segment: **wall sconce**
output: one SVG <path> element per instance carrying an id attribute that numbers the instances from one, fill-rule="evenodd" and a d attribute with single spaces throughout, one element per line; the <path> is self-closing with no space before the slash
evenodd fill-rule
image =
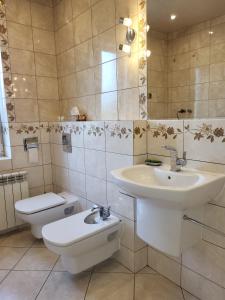
<path id="1" fill-rule="evenodd" d="M 130 55 L 131 53 L 131 45 L 135 38 L 136 34 L 134 29 L 132 27 L 131 29 L 132 21 L 130 18 L 120 18 L 119 20 L 119 24 L 121 24 L 127 27 L 126 38 L 128 44 L 120 44 L 118 49 Z"/>
<path id="2" fill-rule="evenodd" d="M 151 50 L 146 50 L 145 53 L 145 57 L 148 58 L 151 56 Z"/>

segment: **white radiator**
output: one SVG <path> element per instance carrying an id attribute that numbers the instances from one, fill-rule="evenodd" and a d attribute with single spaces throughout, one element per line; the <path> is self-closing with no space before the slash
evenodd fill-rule
<path id="1" fill-rule="evenodd" d="M 29 192 L 27 178 L 27 172 L 23 171 L 14 173 L 0 175 L 0 230 L 4 230 L 18 225 L 22 224 L 22 222 L 16 218 L 14 205 L 16 201 L 29 197 Z"/>

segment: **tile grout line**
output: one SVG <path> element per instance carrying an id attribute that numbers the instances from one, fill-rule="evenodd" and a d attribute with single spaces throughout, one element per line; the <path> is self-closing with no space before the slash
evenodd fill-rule
<path id="1" fill-rule="evenodd" d="M 10 268 L 8 273 L 0 283 L 0 285 L 4 282 L 12 271 L 16 271 L 14 269 L 18 263 L 22 260 L 27 253 L 32 247 L 34 245 L 35 241 L 33 241 L 30 247 L 28 247 L 27 249 L 17 262 L 15 263 L 11 269 Z M 27 247 L 19 247 L 21 248 L 25 248 Z M 12 247 L 10 248 L 14 248 L 16 247 Z"/>
<path id="2" fill-rule="evenodd" d="M 60 255 L 56 260 L 52 267 L 49 271 L 49 273 L 45 280 L 41 286 L 41 287 L 35 298 L 35 300 L 37 299 L 43 288 L 48 280 L 54 269 L 54 268 L 59 260 L 60 259 Z"/>
<path id="3" fill-rule="evenodd" d="M 84 298 L 84 300 L 86 300 L 87 295 L 90 284 L 92 278 L 94 267 L 91 271 L 90 277 L 88 283 L 85 293 Z"/>

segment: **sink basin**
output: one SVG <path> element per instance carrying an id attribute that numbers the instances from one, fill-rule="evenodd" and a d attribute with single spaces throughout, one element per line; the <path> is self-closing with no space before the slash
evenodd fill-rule
<path id="1" fill-rule="evenodd" d="M 203 205 L 211 200 L 213 200 L 222 189 L 225 183 L 225 175 L 184 168 L 179 172 L 171 172 L 169 166 L 154 167 L 143 165 L 138 165 L 130 167 L 111 171 L 118 185 L 129 193 L 139 198 L 150 198 L 154 201 L 156 205 L 183 210 Z"/>
<path id="2" fill-rule="evenodd" d="M 180 256 L 182 250 L 192 246 L 201 238 L 201 231 L 194 225 L 188 225 L 183 222 L 183 216 L 191 211 L 191 213 L 200 216 L 201 208 L 206 203 L 214 199 L 222 190 L 225 183 L 225 175 L 184 168 L 179 172 L 171 172 L 169 166 L 154 167 L 143 165 L 136 165 L 131 167 L 115 170 L 111 172 L 117 184 L 131 195 L 135 196 L 137 200 L 136 223 L 136 231 L 138 236 L 153 247 L 165 253 L 176 257 Z M 185 232 L 188 237 L 184 240 Z"/>
<path id="3" fill-rule="evenodd" d="M 99 213 L 94 212 L 85 217 L 84 222 L 87 224 L 96 224 L 100 223 L 100 218 Z"/>

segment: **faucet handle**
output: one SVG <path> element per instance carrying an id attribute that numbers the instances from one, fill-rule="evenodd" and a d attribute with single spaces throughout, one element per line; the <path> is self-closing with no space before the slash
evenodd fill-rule
<path id="1" fill-rule="evenodd" d="M 93 205 L 91 209 L 92 213 L 93 212 L 97 209 L 100 209 L 101 207 L 97 205 Z"/>
<path id="2" fill-rule="evenodd" d="M 110 206 L 106 207 L 103 207 L 103 205 L 100 209 L 100 217 L 104 220 L 106 220 L 111 214 L 111 210 L 110 212 L 111 208 Z"/>

